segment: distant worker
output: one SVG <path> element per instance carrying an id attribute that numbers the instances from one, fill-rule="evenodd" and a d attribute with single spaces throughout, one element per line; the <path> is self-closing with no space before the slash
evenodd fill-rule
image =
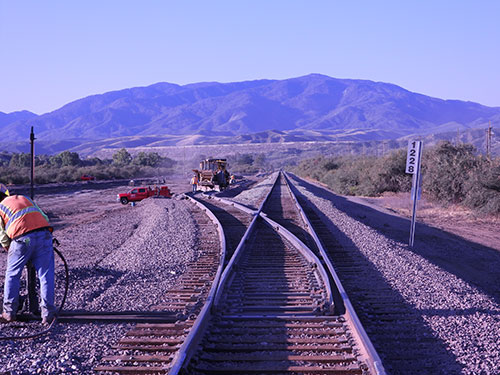
<path id="1" fill-rule="evenodd" d="M 219 167 L 216 174 L 216 180 L 220 190 L 223 190 L 226 184 L 225 183 L 226 181 L 224 171 Z"/>
<path id="2" fill-rule="evenodd" d="M 193 195 L 195 192 L 196 194 L 197 189 L 198 179 L 197 173 L 196 175 L 195 173 L 191 180 L 192 190 Z"/>
<path id="3" fill-rule="evenodd" d="M 230 181 L 229 182 L 231 185 L 235 183 L 235 176 L 233 173 L 230 177 Z"/>
<path id="4" fill-rule="evenodd" d="M 0 243 L 3 249 L 8 252 L 4 289 L 3 309 L 2 318 L 8 322 L 15 321 L 19 303 L 20 278 L 24 267 L 30 260 L 36 269 L 40 285 L 42 322 L 47 325 L 53 321 L 55 312 L 54 299 L 54 256 L 51 229 L 47 216 L 31 199 L 22 195 L 10 195 L 6 186 L 0 183 Z"/>

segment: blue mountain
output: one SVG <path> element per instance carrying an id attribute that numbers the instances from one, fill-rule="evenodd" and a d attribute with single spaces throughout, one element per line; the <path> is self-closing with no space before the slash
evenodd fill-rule
<path id="1" fill-rule="evenodd" d="M 375 138 L 396 138 L 410 134 L 427 134 L 481 127 L 490 120 L 496 123 L 500 122 L 500 107 L 488 107 L 476 103 L 454 100 L 445 100 L 414 93 L 392 84 L 365 80 L 339 79 L 317 74 L 306 76 L 282 80 L 262 80 L 228 83 L 208 82 L 184 85 L 160 83 L 145 87 L 138 87 L 94 95 L 72 102 L 52 112 L 38 116 L 26 111 L 8 114 L 0 113 L 0 127 L 4 141 L 18 141 L 26 138 L 33 125 L 39 140 L 54 141 L 77 139 L 82 141 L 129 136 L 172 135 L 241 136 L 246 134 L 270 131 L 352 132 L 356 130 L 370 134 Z"/>

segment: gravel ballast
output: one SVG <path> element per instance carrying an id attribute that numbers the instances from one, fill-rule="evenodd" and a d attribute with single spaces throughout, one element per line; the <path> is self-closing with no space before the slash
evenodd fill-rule
<path id="1" fill-rule="evenodd" d="M 234 202 L 239 203 L 255 210 L 257 210 L 265 197 L 269 192 L 276 177 L 277 172 L 268 176 L 258 183 L 254 185 L 251 189 L 245 190 L 233 198 L 227 198 L 225 199 L 236 201 Z M 218 195 L 224 196 L 222 193 Z"/>
<path id="2" fill-rule="evenodd" d="M 388 331 L 386 337 L 372 337 L 389 374 L 473 374 L 485 375 L 500 374 L 500 291 L 495 277 L 500 269 L 500 259 L 497 253 L 489 253 L 482 248 L 471 247 L 471 243 L 455 238 L 450 242 L 430 231 L 425 237 L 418 225 L 415 248 L 408 247 L 403 237 L 394 234 L 401 220 L 375 216 L 366 207 L 355 205 L 323 188 L 298 179 L 298 190 L 323 213 L 325 222 L 340 244 L 362 263 L 360 274 L 373 292 L 389 290 L 392 299 L 399 302 L 394 308 L 412 313 L 397 324 L 413 334 L 426 355 L 422 368 L 406 369 L 398 360 L 399 352 L 409 354 L 404 342 L 398 347 L 384 346 L 384 341 L 396 340 L 399 331 Z M 68 260 L 71 274 L 71 286 L 65 310 L 104 311 L 154 311 L 162 302 L 162 292 L 172 287 L 183 272 L 186 264 L 197 257 L 195 242 L 198 230 L 185 200 L 149 199 L 134 206 L 118 206 L 80 224 L 68 225 L 55 232 L 61 244 L 60 249 Z M 0 374 L 93 374 L 92 370 L 104 355 L 112 354 L 110 347 L 131 328 L 133 324 L 58 323 L 49 335 L 33 340 L 0 342 Z M 270 177 L 232 199 L 256 209 L 269 189 L 274 176 Z M 0 324 L 1 336 L 30 334 L 43 328 L 40 323 L 17 323 Z M 480 275 L 469 275 L 471 260 L 482 257 Z M 58 296 L 60 301 L 63 270 L 59 262 L 56 271 Z M 7 256 L 3 253 L 0 257 L 0 281 L 3 295 L 3 280 Z M 379 323 L 389 327 L 388 321 Z"/>
<path id="3" fill-rule="evenodd" d="M 444 347 L 443 351 L 427 351 L 425 361 L 432 366 L 421 370 L 428 374 L 500 374 L 500 306 L 497 301 L 500 293 L 495 294 L 488 285 L 475 285 L 466 278 L 463 273 L 453 272 L 462 261 L 456 258 L 460 241 L 451 242 L 432 236 L 423 240 L 423 232 L 412 250 L 405 242 L 397 241 L 354 218 L 346 199 L 335 195 L 323 188 L 294 178 L 301 193 L 324 214 L 326 223 L 340 244 L 371 266 L 363 270 L 363 278 L 380 278 L 401 298 L 406 310 L 411 310 L 416 319 L 403 322 L 405 329 L 411 330 L 413 324 L 415 329 L 415 339 L 424 343 L 429 342 L 428 332 L 432 335 L 433 341 Z M 416 369 L 404 369 L 404 365 L 398 364 L 394 354 L 381 351 L 380 355 L 390 374 L 413 373 Z M 451 265 L 444 263 L 435 264 L 428 255 L 436 252 Z M 490 267 L 499 271 L 498 256 L 492 255 Z M 375 347 L 384 345 L 376 337 L 372 337 Z M 419 321 L 423 321 L 426 329 L 421 329 Z M 391 224 L 390 218 L 386 217 L 388 228 Z M 469 246 L 465 241 L 460 246 Z M 395 352 L 405 348 L 394 348 Z M 378 287 L 372 285 L 372 291 Z"/>
<path id="4" fill-rule="evenodd" d="M 99 219 L 88 223 L 67 226 L 54 234 L 61 243 L 59 247 L 67 260 L 70 268 L 71 286 L 64 310 L 103 311 L 155 311 L 162 302 L 164 292 L 173 286 L 185 269 L 185 265 L 196 258 L 195 237 L 197 229 L 187 205 L 187 201 L 171 199 L 150 199 L 138 203 L 134 208 L 130 205 L 103 214 Z M 58 323 L 49 335 L 34 340 L 0 341 L 0 374 L 93 374 L 92 368 L 96 366 L 104 355 L 109 354 L 110 347 L 131 328 L 133 324 L 94 324 Z M 43 329 L 40 323 L 32 322 L 28 323 L 16 322 L 1 325 L 1 336 L 32 334 Z M 62 266 L 58 263 L 56 270 L 57 297 L 60 302 L 64 274 Z M 3 281 L 7 256 L 0 257 L 0 280 L 3 294 Z"/>

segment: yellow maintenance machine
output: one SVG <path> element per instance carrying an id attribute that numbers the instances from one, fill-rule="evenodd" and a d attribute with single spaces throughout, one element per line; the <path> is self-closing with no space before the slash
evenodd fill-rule
<path id="1" fill-rule="evenodd" d="M 225 189 L 229 184 L 229 179 L 230 175 L 226 168 L 227 164 L 227 159 L 205 159 L 200 162 L 200 169 L 193 169 L 193 171 L 197 177 L 198 181 L 197 190 L 206 191 L 214 190 L 221 191 Z"/>

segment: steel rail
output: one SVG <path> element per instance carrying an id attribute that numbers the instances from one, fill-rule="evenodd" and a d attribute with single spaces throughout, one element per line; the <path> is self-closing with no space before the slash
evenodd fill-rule
<path id="1" fill-rule="evenodd" d="M 272 186 L 265 198 L 259 207 L 257 211 L 259 215 L 261 213 L 265 204 L 269 198 L 271 194 L 272 191 L 278 182 L 281 171 L 281 170 L 277 172 L 276 171 L 276 176 Z"/>
<path id="2" fill-rule="evenodd" d="M 340 296 L 345 307 L 345 314 L 346 320 L 350 321 L 354 329 L 352 333 L 360 345 L 364 359 L 373 373 L 379 375 L 387 375 L 380 358 L 365 330 L 361 323 L 339 278 L 324 248 L 308 218 L 298 201 L 295 192 L 298 192 L 297 188 L 292 184 L 286 172 L 283 172 L 289 190 L 297 207 L 298 208 L 311 236 L 312 236 L 329 271 L 334 280 Z"/>
<path id="3" fill-rule="evenodd" d="M 197 204 L 211 219 L 218 227 L 220 241 L 223 246 L 223 255 L 218 270 L 206 302 L 197 318 L 184 342 L 175 356 L 171 364 L 168 375 L 178 375 L 184 365 L 188 363 L 195 351 L 196 346 L 202 337 L 209 322 L 212 313 L 216 310 L 221 298 L 223 289 L 229 279 L 230 272 L 235 266 L 249 235 L 253 231 L 258 215 L 271 192 L 279 179 L 279 174 L 278 172 L 272 186 L 258 210 L 249 212 L 247 207 L 239 204 L 232 204 L 237 208 L 253 215 L 254 217 L 237 247 L 229 262 L 222 273 L 222 267 L 226 250 L 226 244 L 224 232 L 222 226 L 217 218 L 209 209 L 196 199 L 186 194 L 183 195 Z"/>
<path id="4" fill-rule="evenodd" d="M 254 210 L 244 205 L 225 198 L 218 197 L 212 194 L 208 194 L 204 193 L 202 194 L 208 198 L 208 199 L 212 199 L 220 202 L 224 204 L 232 206 L 240 210 L 241 211 L 245 212 L 248 214 L 253 215 L 259 210 Z"/>
<path id="5" fill-rule="evenodd" d="M 192 350 L 199 341 L 208 324 L 209 318 L 216 310 L 224 290 L 234 275 L 235 270 L 248 237 L 251 233 L 259 216 L 269 225 L 280 233 L 299 250 L 308 261 L 316 265 L 315 276 L 318 280 L 318 274 L 322 278 L 327 291 L 327 299 L 330 307 L 335 306 L 334 295 L 331 286 L 328 270 L 340 297 L 340 301 L 345 308 L 345 318 L 350 324 L 354 338 L 361 353 L 361 357 L 373 374 L 386 375 L 380 359 L 358 318 L 346 293 L 320 241 L 304 211 L 299 203 L 293 190 L 297 191 L 284 172 L 285 181 L 294 202 L 310 234 L 317 245 L 320 252 L 319 258 L 301 241 L 284 227 L 270 219 L 262 210 L 269 198 L 280 177 L 279 172 L 269 192 L 257 211 L 252 210 L 240 204 L 220 198 L 215 198 L 220 202 L 234 206 L 242 211 L 254 215 L 252 222 L 240 242 L 230 261 L 224 270 L 220 279 L 218 274 L 211 289 L 211 293 L 216 280 L 219 280 L 214 298 L 211 294 L 197 319 L 191 331 L 175 358 L 169 373 L 177 375 L 182 368 L 194 354 L 194 350 Z M 326 265 L 326 270 L 323 265 L 322 260 Z"/>
<path id="6" fill-rule="evenodd" d="M 229 283 L 229 280 L 233 277 L 232 272 L 237 265 L 243 251 L 242 250 L 246 244 L 248 238 L 255 227 L 255 224 L 264 205 L 278 181 L 279 179 L 279 173 L 276 173 L 274 181 L 271 188 L 257 211 L 253 211 L 252 213 L 254 217 L 250 225 L 241 240 L 233 254 L 223 273 L 220 281 L 217 290 L 214 302 L 213 309 L 216 310 L 219 306 L 224 290 Z M 242 205 L 239 205 L 234 207 L 238 208 Z"/>
<path id="7" fill-rule="evenodd" d="M 280 313 L 278 308 L 278 313 L 268 314 L 267 310 L 263 311 L 263 306 L 256 306 L 258 309 L 253 309 L 250 303 L 250 308 L 234 309 L 229 308 L 226 314 L 221 314 L 213 326 L 207 328 L 214 337 L 210 336 L 208 344 L 204 340 L 205 345 L 198 349 L 192 358 L 198 354 L 198 361 L 193 364 L 195 371 L 199 370 L 202 373 L 246 373 L 280 372 L 321 373 L 361 373 L 368 369 L 368 365 L 363 357 L 362 364 L 347 364 L 343 363 L 337 367 L 334 362 L 342 357 L 329 358 L 328 355 L 323 358 L 319 359 L 320 355 L 316 356 L 308 356 L 301 352 L 296 355 L 286 355 L 277 359 L 273 355 L 273 350 L 287 350 L 287 347 L 270 348 L 267 344 L 261 348 L 260 341 L 278 343 L 275 345 L 291 343 L 295 338 L 291 338 L 287 336 L 289 330 L 287 325 L 285 336 L 285 341 L 280 341 L 282 337 L 274 337 L 272 332 L 263 338 L 259 338 L 260 333 L 251 334 L 245 331 L 244 335 L 244 340 L 241 340 L 240 333 L 229 331 L 233 325 L 232 320 L 244 320 L 248 319 L 257 320 L 263 320 L 261 328 L 266 324 L 273 328 L 275 324 L 265 320 L 274 319 L 283 319 L 283 321 L 307 321 L 311 320 L 320 322 L 323 330 L 324 321 L 331 319 L 342 319 L 338 321 L 341 322 L 344 320 L 340 316 L 325 316 L 329 314 L 324 309 L 328 298 L 326 298 L 326 285 L 330 284 L 331 288 L 332 279 L 325 268 L 317 254 L 310 249 L 306 245 L 287 229 L 270 219 L 262 210 L 269 198 L 281 176 L 278 174 L 271 190 L 262 204 L 254 220 L 260 217 L 274 232 L 282 237 L 281 241 L 287 240 L 289 250 L 293 248 L 301 254 L 303 265 L 307 268 L 307 262 L 317 264 L 316 269 L 311 270 L 314 275 L 309 275 L 318 282 L 322 279 L 327 280 L 323 285 L 322 293 L 317 295 L 318 299 L 316 305 L 323 309 L 322 315 L 315 315 L 322 310 L 316 309 L 308 313 L 300 311 L 296 312 Z M 309 332 L 315 337 L 298 338 L 296 343 L 301 344 L 308 343 L 304 346 L 298 345 L 296 349 L 300 351 L 314 350 L 316 344 L 309 347 L 308 344 L 315 342 L 314 339 L 318 339 L 318 350 L 323 351 L 336 350 L 336 348 L 330 347 L 321 347 L 321 343 L 330 343 L 330 338 L 325 338 L 321 336 L 325 334 L 330 335 L 330 332 L 323 333 L 318 329 L 320 333 L 314 332 Z M 247 362 L 253 362 L 256 358 L 260 358 L 260 351 L 267 351 L 270 350 L 269 358 L 265 359 L 273 362 L 274 367 L 267 367 L 258 363 L 252 364 Z M 237 272 L 232 272 L 232 279 L 227 279 L 228 284 L 233 279 L 236 283 L 235 290 L 243 286 L 238 284 L 238 277 Z M 246 325 L 242 324 L 240 330 L 250 330 L 255 324 Z M 315 366 L 301 366 L 302 362 L 298 363 L 292 361 L 305 361 L 311 364 L 318 364 Z M 352 357 L 345 357 L 345 360 L 349 363 L 356 360 L 357 354 Z M 229 365 L 220 367 L 219 363 L 224 363 L 234 361 L 234 366 Z M 235 268 L 234 271 L 238 270 L 237 266 L 245 260 L 247 256 L 242 256 Z M 330 364 L 325 366 L 320 363 L 330 361 L 334 361 L 331 368 Z M 262 262 L 258 253 L 253 262 Z M 252 284 L 252 278 L 257 278 L 256 272 L 250 279 L 247 284 Z M 221 308 L 213 315 L 225 312 L 224 311 L 221 303 Z M 247 351 L 253 352 L 253 356 L 239 353 L 244 353 Z M 354 347 L 359 347 L 358 340 L 353 340 L 353 344 L 358 344 Z M 240 346 L 240 342 L 247 343 L 248 347 Z M 217 351 L 217 347 L 219 350 L 218 354 L 211 354 L 208 352 Z M 280 363 L 281 358 L 282 358 L 290 363 Z M 242 264 L 244 270 L 248 269 L 248 265 Z M 346 342 L 346 344 L 352 351 L 352 346 Z M 233 348 L 240 354 L 233 354 Z M 253 311 L 259 312 L 265 311 L 259 314 L 254 314 Z M 308 329 L 302 334 L 307 335 Z M 226 287 L 228 293 L 230 286 Z M 332 307 L 331 301 L 328 307 Z M 269 308 L 274 311 L 272 305 Z M 305 328 L 314 328 L 312 327 L 307 327 L 307 322 Z M 256 326 L 258 332 L 260 326 Z M 219 287 L 218 292 L 223 290 Z M 353 328 L 346 330 L 350 332 Z M 289 237 L 284 234 L 289 233 Z M 238 250 L 243 252 L 243 248 Z M 330 292 L 330 297 L 334 294 Z M 218 332 L 220 328 L 223 332 Z M 370 372 L 375 375 L 375 371 Z M 302 273 L 307 272 L 303 269 Z M 323 269 L 322 273 L 319 268 Z M 352 327 L 352 323 L 348 325 Z M 253 338 L 256 334 L 257 338 Z M 236 348 L 232 347 L 236 344 Z M 305 327 L 295 328 L 300 329 Z M 263 359 L 256 359 L 258 361 Z M 268 229 L 269 233 L 272 232 Z M 256 348 L 252 347 L 253 344 Z M 222 284 L 222 278 L 220 284 Z M 240 312 L 243 312 L 243 316 Z M 354 352 L 357 352 L 355 348 Z"/>
<path id="8" fill-rule="evenodd" d="M 315 266 L 322 280 L 319 280 L 318 276 L 315 271 L 315 273 L 318 283 L 322 281 L 325 286 L 327 293 L 327 299 L 330 313 L 333 313 L 334 308 L 333 295 L 331 286 L 330 281 L 328 275 L 319 258 L 314 254 L 310 248 L 306 246 L 303 242 L 283 226 L 269 218 L 265 214 L 261 213 L 260 216 L 267 224 L 275 229 L 297 248 L 302 255 L 311 263 Z"/>
<path id="9" fill-rule="evenodd" d="M 221 248 L 221 252 L 220 263 L 205 303 L 194 323 L 188 335 L 174 357 L 170 365 L 169 374 L 177 375 L 181 369 L 183 364 L 189 359 L 193 352 L 192 348 L 194 348 L 202 337 L 209 320 L 210 312 L 213 301 L 222 272 L 224 261 L 226 254 L 226 242 L 223 227 L 215 215 L 206 207 L 202 203 L 191 197 L 185 194 L 184 195 L 185 197 L 202 209 L 217 227 Z"/>
<path id="10" fill-rule="evenodd" d="M 263 208 L 276 184 L 278 182 L 281 171 L 277 173 L 277 174 L 272 187 L 257 211 L 252 210 L 245 206 L 223 198 L 216 197 L 212 197 L 223 203 L 233 206 L 245 212 L 250 213 L 263 218 L 265 222 L 278 231 L 283 234 L 286 239 L 299 249 L 299 250 L 308 261 L 316 265 L 317 268 L 327 291 L 327 299 L 330 310 L 332 312 L 335 305 L 333 300 L 334 294 L 328 275 L 319 258 L 298 238 L 284 227 L 269 218 L 266 214 L 262 212 Z M 299 204 L 298 208 L 303 218 L 303 212 Z M 298 203 L 292 193 L 291 196 L 296 204 Z"/>
<path id="11" fill-rule="evenodd" d="M 213 199 L 220 202 L 228 205 L 233 206 L 242 211 L 248 213 L 246 214 L 254 215 L 258 212 L 262 211 L 264 205 L 268 198 L 269 194 L 267 194 L 264 200 L 261 204 L 257 210 L 255 210 L 244 205 L 226 198 L 219 197 L 215 195 L 218 192 L 210 193 L 204 192 L 201 194 L 209 199 Z M 280 172 L 274 172 L 277 174 L 274 181 L 270 191 L 272 191 L 278 179 Z"/>

